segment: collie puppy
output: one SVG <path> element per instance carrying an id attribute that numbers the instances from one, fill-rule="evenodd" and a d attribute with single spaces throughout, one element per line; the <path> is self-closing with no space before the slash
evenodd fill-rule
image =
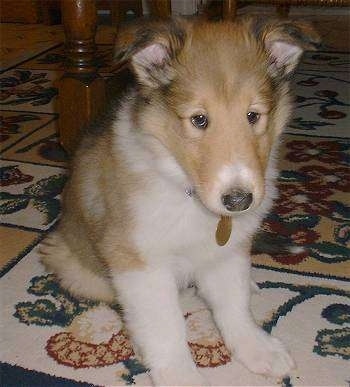
<path id="1" fill-rule="evenodd" d="M 206 385 L 192 358 L 187 342 L 184 319 L 178 301 L 178 289 L 194 284 L 211 309 L 215 320 L 227 347 L 237 359 L 253 372 L 280 377 L 286 375 L 294 365 L 293 360 L 279 340 L 271 336 L 256 325 L 250 310 L 250 255 L 251 241 L 263 217 L 270 208 L 274 196 L 275 156 L 278 139 L 290 116 L 292 101 L 289 90 L 289 80 L 304 50 L 314 48 L 318 43 L 318 37 L 308 25 L 298 22 L 246 18 L 231 22 L 214 23 L 177 20 L 139 30 L 131 44 L 120 48 L 118 58 L 128 61 L 138 84 L 129 90 L 114 113 L 111 123 L 95 134 L 86 135 L 74 157 L 70 179 L 65 189 L 62 218 L 57 229 L 42 246 L 42 259 L 48 270 L 54 272 L 63 287 L 76 296 L 112 303 L 117 301 L 123 307 L 125 322 L 133 342 L 156 385 Z"/>

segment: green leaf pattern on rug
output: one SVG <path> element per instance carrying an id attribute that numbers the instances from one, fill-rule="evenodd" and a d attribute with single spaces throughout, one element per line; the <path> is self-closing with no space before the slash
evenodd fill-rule
<path id="1" fill-rule="evenodd" d="M 293 215 L 287 216 L 281 218 L 286 224 L 292 228 L 297 228 L 302 226 L 308 228 L 312 228 L 316 226 L 319 222 L 320 220 L 320 216 L 309 214 L 297 214 Z"/>
<path id="2" fill-rule="evenodd" d="M 50 326 L 54 325 L 64 327 L 69 326 L 74 318 L 91 307 L 96 305 L 97 303 L 90 301 L 80 301 L 74 298 L 67 292 L 60 287 L 52 274 L 44 276 L 39 276 L 32 278 L 30 287 L 28 289 L 28 293 L 39 296 L 50 296 L 54 298 L 55 303 L 48 299 L 40 299 L 33 302 L 32 301 L 16 303 L 14 317 L 18 318 L 20 322 L 24 323 L 28 325 Z"/>
<path id="3" fill-rule="evenodd" d="M 61 193 L 64 185 L 67 179 L 67 175 L 58 174 L 60 175 L 53 175 L 47 178 L 42 179 L 35 183 L 24 189 L 24 193 L 29 196 L 42 198 L 49 197 L 54 197 Z"/>
<path id="4" fill-rule="evenodd" d="M 315 352 L 322 356 L 339 356 L 346 360 L 350 360 L 350 328 L 344 328 L 342 329 L 324 329 L 318 332 L 316 339 L 317 344 L 314 348 L 314 352 Z"/>
<path id="5" fill-rule="evenodd" d="M 11 214 L 26 208 L 27 207 L 29 203 L 29 199 L 23 198 L 14 198 L 16 199 L 11 199 L 9 200 L 5 199 L 6 201 L 0 205 L 0 215 L 4 215 Z M 1 200 L 4 200 L 2 195 Z"/>
<path id="6" fill-rule="evenodd" d="M 18 194 L 17 193 L 1 192 L 0 197 L 1 202 L 0 209 L 0 215 L 11 214 L 27 208 L 30 203 L 41 213 L 45 214 L 46 218 L 43 224 L 47 225 L 54 221 L 60 213 L 60 201 L 55 197 L 61 193 L 68 177 L 62 174 L 58 174 L 44 178 L 33 184 L 25 188 L 22 193 Z"/>
<path id="7" fill-rule="evenodd" d="M 303 174 L 296 171 L 288 170 L 282 170 L 279 175 L 278 177 L 278 181 L 285 182 L 291 182 L 306 181 L 306 177 Z"/>
<path id="8" fill-rule="evenodd" d="M 279 306 L 274 312 L 270 318 L 263 323 L 263 327 L 269 334 L 280 318 L 288 314 L 295 306 L 300 304 L 317 296 L 325 296 L 334 295 L 350 299 L 350 292 L 342 289 L 326 287 L 324 286 L 304 285 L 290 284 L 282 282 L 276 282 L 266 281 L 258 284 L 260 289 L 286 289 L 297 294 Z M 336 322 L 335 315 L 339 315 L 345 313 L 349 313 L 350 307 L 344 304 L 332 304 L 323 310 L 322 316 L 331 322 Z M 336 308 L 337 312 L 334 312 Z"/>
<path id="9" fill-rule="evenodd" d="M 266 281 L 258 284 L 260 289 L 267 288 L 267 289 L 276 288 L 287 289 L 297 294 L 282 304 L 273 312 L 272 317 L 263 323 L 263 328 L 270 334 L 274 326 L 276 326 L 279 319 L 285 316 L 293 310 L 295 306 L 300 304 L 317 296 L 334 295 L 350 298 L 350 293 L 344 290 L 333 288 L 329 288 L 321 286 L 307 286 Z M 323 356 L 339 356 L 345 359 L 350 359 L 350 327 L 345 327 L 341 329 L 323 329 L 317 332 L 316 340 L 317 344 L 313 347 L 313 352 Z M 322 310 L 321 316 L 331 323 L 341 325 L 350 323 L 350 308 L 349 304 L 332 304 Z"/>
<path id="10" fill-rule="evenodd" d="M 148 371 L 138 360 L 134 358 L 130 358 L 130 359 L 123 361 L 123 363 L 126 368 L 126 369 L 130 372 L 126 374 L 122 374 L 122 379 L 127 383 L 125 384 L 129 385 L 135 384 L 134 376 L 144 373 Z"/>
<path id="11" fill-rule="evenodd" d="M 312 244 L 310 247 L 311 252 L 311 256 L 317 259 L 322 262 L 326 263 L 341 262 L 346 261 L 350 259 L 349 250 L 347 247 L 330 242 L 324 242 Z"/>
<path id="12" fill-rule="evenodd" d="M 320 127 L 326 127 L 335 125 L 336 124 L 330 122 L 324 121 L 320 121 L 306 120 L 301 117 L 295 117 L 288 126 L 291 128 L 295 129 L 308 130 L 317 130 L 319 126 Z"/>
<path id="13" fill-rule="evenodd" d="M 331 323 L 342 325 L 346 323 L 350 324 L 350 305 L 342 304 L 337 304 L 332 304 L 322 310 L 321 316 L 326 319 Z"/>
<path id="14" fill-rule="evenodd" d="M 38 199 L 33 199 L 33 206 L 39 211 L 46 214 L 46 224 L 49 224 L 54 221 L 59 214 L 60 210 L 60 202 L 57 198 L 50 198 Z"/>
<path id="15" fill-rule="evenodd" d="M 318 332 L 315 340 L 317 343 L 312 350 L 322 356 L 339 356 L 347 360 L 350 359 L 350 327 L 345 327 L 341 329 L 323 329 Z M 350 305 L 336 303 L 338 304 L 332 304 L 322 310 L 321 316 L 331 323 L 339 325 L 350 324 Z"/>
<path id="16" fill-rule="evenodd" d="M 31 70 L 23 70 L 17 69 L 12 72 L 12 75 L 6 76 L 0 80 L 0 84 L 2 89 L 2 97 L 0 103 L 1 106 L 14 106 L 24 104 L 30 104 L 33 106 L 38 106 L 45 105 L 51 102 L 54 97 L 58 94 L 57 88 L 51 86 L 52 81 L 48 77 L 48 72 L 34 72 Z"/>

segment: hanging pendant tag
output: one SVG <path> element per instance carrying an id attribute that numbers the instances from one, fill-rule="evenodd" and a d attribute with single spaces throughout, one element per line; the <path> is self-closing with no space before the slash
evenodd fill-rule
<path id="1" fill-rule="evenodd" d="M 219 246 L 224 246 L 228 241 L 230 237 L 232 229 L 232 218 L 228 216 L 221 216 L 221 217 L 218 223 L 216 231 L 216 241 Z"/>

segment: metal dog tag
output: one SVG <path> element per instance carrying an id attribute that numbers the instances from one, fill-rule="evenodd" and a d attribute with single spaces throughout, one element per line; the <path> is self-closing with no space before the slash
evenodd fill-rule
<path id="1" fill-rule="evenodd" d="M 216 231 L 216 241 L 219 246 L 224 246 L 228 241 L 230 237 L 232 229 L 232 218 L 228 216 L 221 216 L 221 217 L 218 223 Z"/>

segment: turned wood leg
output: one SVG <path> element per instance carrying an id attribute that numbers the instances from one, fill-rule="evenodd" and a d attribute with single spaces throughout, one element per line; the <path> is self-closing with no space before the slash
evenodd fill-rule
<path id="1" fill-rule="evenodd" d="M 149 2 L 149 4 L 151 8 L 151 14 L 157 18 L 161 19 L 165 19 L 170 17 L 171 15 L 171 0 L 153 0 Z"/>
<path id="2" fill-rule="evenodd" d="M 60 141 L 63 146 L 68 152 L 72 152 L 77 145 L 80 133 L 82 127 L 88 124 L 93 119 L 103 110 L 105 103 L 105 80 L 97 74 L 95 36 L 97 24 L 97 14 L 95 0 L 62 0 L 61 4 L 62 10 L 62 15 L 66 38 L 65 51 L 66 56 L 65 67 L 65 73 L 59 84 L 59 107 L 60 111 L 59 122 L 59 129 Z"/>
<path id="3" fill-rule="evenodd" d="M 120 2 L 116 2 L 115 0 L 110 0 L 110 6 L 112 25 L 114 26 L 118 26 L 122 20 L 122 16 L 120 6 Z"/>
<path id="4" fill-rule="evenodd" d="M 289 13 L 290 7 L 290 5 L 288 4 L 279 4 L 281 5 L 277 5 L 276 8 L 277 15 L 282 18 L 287 18 Z"/>
<path id="5" fill-rule="evenodd" d="M 223 19 L 226 20 L 234 20 L 236 16 L 237 6 L 237 0 L 224 0 L 223 3 Z"/>
<path id="6" fill-rule="evenodd" d="M 40 7 L 42 23 L 46 25 L 59 24 L 61 21 L 60 9 L 60 5 L 59 0 L 49 0 L 51 1 L 44 0 L 40 0 Z"/>

